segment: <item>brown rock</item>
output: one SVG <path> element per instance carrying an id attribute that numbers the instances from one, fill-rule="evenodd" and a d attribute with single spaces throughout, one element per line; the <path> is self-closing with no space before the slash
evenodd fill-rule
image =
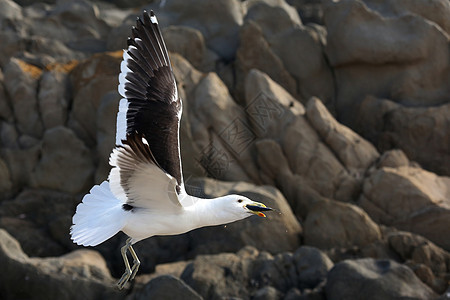
<path id="1" fill-rule="evenodd" d="M 13 124 L 8 122 L 0 121 L 0 141 L 3 149 L 4 148 L 18 148 L 18 140 L 19 138 L 17 130 Z"/>
<path id="2" fill-rule="evenodd" d="M 297 90 L 295 80 L 286 70 L 281 60 L 273 51 L 264 37 L 261 28 L 257 24 L 251 21 L 245 23 L 240 32 L 240 46 L 236 53 L 237 67 L 237 84 L 236 89 L 243 94 L 244 86 L 240 85 L 245 79 L 248 73 L 252 69 L 257 69 L 268 74 L 271 78 L 292 94 L 296 94 Z"/>
<path id="3" fill-rule="evenodd" d="M 410 164 L 409 160 L 405 154 L 402 150 L 390 150 L 385 152 L 380 156 L 379 160 L 376 164 L 376 168 L 381 168 L 385 167 L 394 168 L 405 166 L 409 166 Z"/>
<path id="4" fill-rule="evenodd" d="M 39 159 L 41 152 L 39 145 L 25 149 L 7 148 L 0 150 L 1 156 L 5 162 L 8 167 L 10 174 L 14 192 L 18 191 L 25 186 L 28 186 L 30 183 L 32 172 L 34 171 Z"/>
<path id="5" fill-rule="evenodd" d="M 295 253 L 285 252 L 273 256 L 266 252 L 260 252 L 255 248 L 247 246 L 236 254 L 230 253 L 224 253 L 216 255 L 201 255 L 196 257 L 193 262 L 187 265 L 181 277 L 187 283 L 206 299 L 217 299 L 224 296 L 256 299 L 279 299 L 281 295 L 295 288 L 306 289 L 305 287 L 320 288 L 320 283 L 326 279 L 326 273 L 332 264 L 326 256 L 318 250 L 308 247 L 301 247 Z"/>
<path id="6" fill-rule="evenodd" d="M 387 239 L 390 247 L 405 261 L 412 261 L 416 263 L 425 265 L 431 269 L 434 274 L 444 274 L 450 272 L 450 254 L 430 241 L 421 236 L 406 232 L 393 232 L 387 235 Z"/>
<path id="7" fill-rule="evenodd" d="M 313 97 L 308 102 L 306 109 L 306 116 L 311 124 L 325 142 L 332 150 L 336 155 L 342 164 L 350 171 L 359 172 L 361 176 L 374 162 L 379 156 L 379 154 L 373 145 L 347 127 L 336 121 L 318 98 Z"/>
<path id="8" fill-rule="evenodd" d="M 40 85 L 38 96 L 39 109 L 44 127 L 47 129 L 64 125 L 67 119 L 67 113 L 69 102 L 67 91 L 67 84 L 68 78 L 67 73 L 56 71 L 49 71 L 43 73 L 39 83 Z"/>
<path id="9" fill-rule="evenodd" d="M 313 205 L 309 210 L 304 223 L 304 238 L 305 244 L 324 249 L 339 247 L 346 248 L 354 246 L 363 247 L 381 239 L 381 233 L 379 228 L 361 208 L 347 203 L 343 203 L 331 200 L 324 200 Z"/>
<path id="10" fill-rule="evenodd" d="M 445 249 L 450 249 L 448 239 L 450 227 L 449 220 L 450 197 L 449 192 L 450 178 L 446 177 L 441 177 L 416 167 L 403 166 L 398 168 L 390 168 L 386 167 L 375 170 L 364 180 L 363 193 L 359 200 L 359 205 L 377 222 L 423 235 L 427 238 Z"/>
<path id="11" fill-rule="evenodd" d="M 85 191 L 93 184 L 93 163 L 89 149 L 85 145 L 71 130 L 65 127 L 55 127 L 45 132 L 42 144 L 42 157 L 31 175 L 31 185 L 35 187 L 48 188 L 74 194 Z"/>
<path id="12" fill-rule="evenodd" d="M 324 55 L 323 50 L 323 43 L 326 39 L 326 33 L 325 29 L 319 29 L 320 26 L 303 26 L 297 12 L 294 8 L 282 1 L 264 1 L 256 2 L 255 0 L 249 9 L 245 19 L 246 23 L 254 22 L 261 28 L 263 37 L 267 42 L 272 52 L 281 60 L 284 67 L 295 80 L 295 90 L 291 90 L 289 86 L 277 79 L 280 74 L 274 74 L 275 70 L 268 68 L 262 68 L 258 65 L 252 66 L 270 75 L 270 77 L 286 88 L 290 92 L 294 95 L 299 95 L 299 99 L 306 100 L 313 96 L 317 96 L 325 102 L 327 106 L 332 107 L 331 101 L 334 96 L 334 90 L 332 74 Z M 255 51 L 255 56 L 261 55 L 261 52 Z M 254 62 L 256 58 L 252 58 Z"/>
<path id="13" fill-rule="evenodd" d="M 11 104 L 7 97 L 5 89 L 3 82 L 4 82 L 4 76 L 2 71 L 0 71 L 0 118 L 9 122 L 13 122 L 13 113 L 11 108 Z"/>
<path id="14" fill-rule="evenodd" d="M 210 2 L 206 5 L 202 1 L 198 0 L 189 3 L 182 0 L 168 1 L 162 8 L 158 7 L 158 16 L 161 24 L 170 25 L 181 25 L 193 27 L 201 32 L 205 38 L 206 46 L 215 52 L 221 57 L 228 61 L 233 58 L 238 46 L 238 35 L 239 29 L 243 22 L 243 10 L 240 2 L 233 0 L 222 0 Z"/>
<path id="15" fill-rule="evenodd" d="M 443 21 L 443 14 L 449 14 L 448 1 L 436 1 L 425 3 L 385 1 L 381 2 L 354 0 L 349 1 L 328 2 L 324 10 L 325 23 L 328 31 L 326 53 L 335 72 L 337 96 L 336 103 L 338 115 L 344 124 L 357 128 L 354 122 L 360 100 L 369 95 L 388 98 L 395 102 L 410 106 L 432 106 L 447 103 L 449 91 L 448 80 L 449 76 L 448 35 L 438 24 L 448 28 L 448 21 Z"/>
<path id="16" fill-rule="evenodd" d="M 13 185 L 11 178 L 10 172 L 8 167 L 4 161 L 4 160 L 0 158 L 0 200 L 2 200 L 10 196 L 11 196 Z"/>
<path id="17" fill-rule="evenodd" d="M 26 189 L 13 199 L 3 201 L 0 206 L 0 227 L 4 228 L 20 242 L 23 249 L 29 256 L 57 256 L 63 254 L 68 250 L 76 247 L 70 239 L 68 232 L 69 228 L 72 223 L 71 218 L 79 198 L 59 192 L 46 190 Z"/>
<path id="18" fill-rule="evenodd" d="M 189 300 L 202 300 L 203 298 L 196 292 L 190 287 L 180 279 L 170 275 L 163 275 L 155 278 L 150 281 L 139 291 L 137 293 L 133 299 L 139 300 L 152 299 L 160 299 Z"/>
<path id="19" fill-rule="evenodd" d="M 332 270 L 328 273 L 326 289 L 326 295 L 327 299 L 357 299 L 363 295 L 364 299 L 372 300 L 379 299 L 391 299 L 408 298 L 428 300 L 429 299 L 434 299 L 437 295 L 416 277 L 414 273 L 407 267 L 390 260 L 377 260 L 366 258 L 368 259 L 347 260 L 336 264 Z"/>
<path id="20" fill-rule="evenodd" d="M 396 14 L 400 14 L 406 11 L 416 14 L 434 23 L 439 26 L 448 33 L 450 32 L 450 20 L 447 18 L 450 13 L 450 7 L 448 3 L 444 0 L 437 0 L 432 2 L 432 6 L 430 3 L 418 1 L 408 1 L 403 0 L 397 1 L 393 0 L 390 0 L 382 2 L 385 6 L 391 7 Z M 373 5 L 372 7 L 374 10 L 381 11 L 383 10 L 383 5 Z M 370 4 L 372 1 L 366 1 Z M 372 2 L 376 3 L 375 1 Z"/>
<path id="21" fill-rule="evenodd" d="M 244 4 L 247 6 L 247 12 L 245 18 L 246 20 L 251 19 L 261 25 L 264 31 L 272 34 L 278 31 L 283 31 L 302 24 L 302 22 L 295 8 L 283 0 L 266 0 L 264 1 L 250 1 Z"/>
<path id="22" fill-rule="evenodd" d="M 76 66 L 70 75 L 73 88 L 73 101 L 72 108 L 70 112 L 68 125 L 88 146 L 93 146 L 96 139 L 97 130 L 96 126 L 97 120 L 97 111 L 103 96 L 111 91 L 117 91 L 118 81 L 118 76 L 120 72 L 120 63 L 122 56 L 122 51 L 110 53 L 104 53 L 95 55 Z"/>
<path id="23" fill-rule="evenodd" d="M 29 135 L 39 139 L 43 135 L 43 125 L 40 116 L 36 113 L 38 109 L 37 91 L 38 81 L 41 75 L 42 70 L 23 61 L 15 58 L 12 58 L 9 63 L 5 66 L 4 73 L 5 80 L 4 83 L 6 90 L 10 98 L 15 118 L 17 123 L 17 127 L 21 133 Z"/>
<path id="24" fill-rule="evenodd" d="M 299 287 L 303 289 L 308 288 L 312 289 L 325 280 L 328 272 L 333 266 L 334 264 L 326 254 L 316 248 L 308 246 L 302 246 L 295 251 L 293 255 L 296 263 L 297 274 L 298 274 Z"/>
<path id="25" fill-rule="evenodd" d="M 110 28 L 107 23 L 99 18 L 99 10 L 96 4 L 85 1 L 80 2 L 59 2 L 48 12 L 43 15 L 33 18 L 29 25 L 31 34 L 41 37 L 51 37 L 56 40 L 61 41 L 70 48 L 76 51 L 81 51 L 91 53 L 106 51 L 106 45 L 103 39 L 105 38 Z M 39 26 L 35 26 L 35 22 L 39 22 Z"/>
<path id="26" fill-rule="evenodd" d="M 121 24 L 112 28 L 107 36 L 106 41 L 107 50 L 111 51 L 115 51 L 122 50 L 127 48 L 127 39 L 130 34 L 130 30 L 136 23 L 136 19 L 138 15 L 138 12 L 134 13 L 131 13 L 123 19 Z M 159 19 L 159 12 L 158 17 Z"/>
<path id="27" fill-rule="evenodd" d="M 189 265 L 187 266 L 182 275 L 181 278 L 195 290 L 205 299 L 212 299 L 226 296 L 231 297 L 249 295 L 245 288 L 246 283 L 244 277 L 243 265 L 240 261 L 239 256 L 231 253 L 223 253 L 225 254 L 197 256 L 195 260 Z M 231 273 L 234 276 L 226 276 Z"/>
<path id="28" fill-rule="evenodd" d="M 2 266 L 0 290 L 2 295 L 8 299 L 18 298 L 29 299 L 90 299 L 97 298 L 120 299 L 124 296 L 113 288 L 113 280 L 110 275 L 104 260 L 97 252 L 89 250 L 81 250 L 56 258 L 30 258 L 23 252 L 18 242 L 14 239 L 4 230 L 0 228 L 0 262 Z"/>
<path id="29" fill-rule="evenodd" d="M 234 101 L 228 92 L 228 89 L 215 73 L 209 73 L 205 78 L 200 81 L 195 90 L 194 99 L 189 104 L 192 137 L 195 141 L 201 151 L 200 156 L 198 160 L 211 176 L 219 179 L 228 180 L 241 180 L 246 181 L 259 182 L 258 173 L 256 166 L 253 161 L 252 156 L 253 141 L 257 138 L 251 130 L 247 121 L 244 110 L 238 105 Z"/>
<path id="30" fill-rule="evenodd" d="M 189 61 L 194 67 L 198 69 L 201 65 L 206 50 L 205 43 L 203 36 L 200 31 L 189 27 L 179 26 L 170 26 L 163 29 L 163 34 L 164 38 L 167 48 L 170 52 L 175 52 L 179 54 Z"/>
<path id="31" fill-rule="evenodd" d="M 253 69 L 246 78 L 246 110 L 252 128 L 258 137 L 272 139 L 280 144 L 283 156 L 285 156 L 292 173 L 302 176 L 309 186 L 325 197 L 348 201 L 355 197 L 358 192 L 360 178 L 349 172 L 332 151 L 322 140 L 317 131 L 307 120 L 304 107 L 265 74 Z M 268 156 L 260 159 L 263 164 L 268 160 L 273 160 L 267 152 Z M 326 117 L 333 119 L 330 114 Z"/>
<path id="32" fill-rule="evenodd" d="M 395 148 L 402 149 L 409 159 L 419 162 L 424 168 L 443 175 L 450 175 L 450 134 L 447 128 L 450 128 L 450 104 L 444 104 L 439 106 L 427 107 L 408 107 L 400 105 L 386 99 L 380 99 L 373 97 L 366 97 L 360 106 L 356 123 L 361 133 L 375 143 L 380 152 Z"/>
<path id="33" fill-rule="evenodd" d="M 97 120 L 96 129 L 97 127 L 96 144 L 97 152 L 99 160 L 95 176 L 95 182 L 99 183 L 108 178 L 111 167 L 109 164 L 109 157 L 115 145 L 116 127 L 116 122 L 119 102 L 122 97 L 115 91 L 110 91 L 103 96 L 100 103 L 97 113 Z"/>
<path id="34" fill-rule="evenodd" d="M 220 58 L 213 52 L 206 48 L 204 38 L 201 32 L 193 28 L 182 26 L 170 26 L 163 29 L 163 34 L 167 49 L 171 52 L 175 52 L 179 54 L 189 61 L 194 67 L 205 72 L 209 71 L 213 71 L 215 67 L 215 62 Z"/>
<path id="35" fill-rule="evenodd" d="M 443 294 L 446 290 L 448 287 L 448 281 L 443 278 L 437 278 L 433 273 L 431 269 L 427 266 L 422 264 L 418 264 L 413 262 L 406 262 L 406 265 L 412 269 L 415 274 L 422 282 L 426 284 L 438 294 Z"/>

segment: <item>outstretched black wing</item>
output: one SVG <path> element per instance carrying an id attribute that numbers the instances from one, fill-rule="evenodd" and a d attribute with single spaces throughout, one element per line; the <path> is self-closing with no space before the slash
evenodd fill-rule
<path id="1" fill-rule="evenodd" d="M 119 78 L 119 93 L 124 97 L 120 102 L 117 123 L 116 145 L 123 145 L 123 141 L 127 140 L 127 135 L 141 134 L 148 143 L 151 152 L 158 166 L 177 180 L 177 191 L 182 184 L 182 175 L 179 145 L 179 127 L 182 110 L 182 104 L 178 94 L 175 80 L 166 47 L 156 17 L 152 11 L 148 14 L 145 10 L 142 17 L 137 19 L 136 26 L 132 28 L 132 35 L 128 40 L 128 48 L 124 51 Z"/>

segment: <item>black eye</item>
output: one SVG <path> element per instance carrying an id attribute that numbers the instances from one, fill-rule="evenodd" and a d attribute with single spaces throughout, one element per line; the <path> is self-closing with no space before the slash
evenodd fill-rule
<path id="1" fill-rule="evenodd" d="M 242 203 L 243 201 L 244 200 L 240 199 L 239 198 L 238 203 Z"/>

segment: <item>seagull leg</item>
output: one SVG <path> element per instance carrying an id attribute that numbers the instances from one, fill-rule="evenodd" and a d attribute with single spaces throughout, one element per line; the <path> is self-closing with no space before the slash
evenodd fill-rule
<path id="1" fill-rule="evenodd" d="M 119 289 L 123 289 L 124 285 L 128 282 L 132 273 L 132 271 L 129 264 L 127 256 L 127 252 L 131 247 L 131 238 L 128 238 L 125 245 L 121 248 L 121 253 L 124 261 L 125 267 L 125 272 L 120 279 L 117 284 Z"/>
<path id="2" fill-rule="evenodd" d="M 137 256 L 132 246 L 130 244 L 129 249 L 129 250 L 133 258 L 133 265 L 131 269 L 132 273 L 131 272 L 130 280 L 133 280 L 138 270 L 140 265 L 140 261 Z"/>

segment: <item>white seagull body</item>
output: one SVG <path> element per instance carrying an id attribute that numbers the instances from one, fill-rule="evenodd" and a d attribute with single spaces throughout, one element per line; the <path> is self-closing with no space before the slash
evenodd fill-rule
<path id="1" fill-rule="evenodd" d="M 179 130 L 182 107 L 168 54 L 155 15 L 144 11 L 142 19 L 138 17 L 136 27 L 132 27 L 132 37 L 128 39 L 128 49 L 124 50 L 118 89 L 123 98 L 120 102 L 117 121 L 116 145 L 110 157 L 111 170 L 107 181 L 93 187 L 77 207 L 70 233 L 75 244 L 87 246 L 96 246 L 122 231 L 130 237 L 121 251 L 126 269 L 118 284 L 120 289 L 136 275 L 140 262 L 132 247 L 134 243 L 155 235 L 171 235 L 183 233 L 201 227 L 230 223 L 255 214 L 264 217 L 262 211 L 271 210 L 262 204 L 239 195 L 232 195 L 211 199 L 201 199 L 187 194 L 184 188 L 179 145 Z M 130 268 L 127 256 L 127 251 L 131 252 L 134 262 Z"/>

